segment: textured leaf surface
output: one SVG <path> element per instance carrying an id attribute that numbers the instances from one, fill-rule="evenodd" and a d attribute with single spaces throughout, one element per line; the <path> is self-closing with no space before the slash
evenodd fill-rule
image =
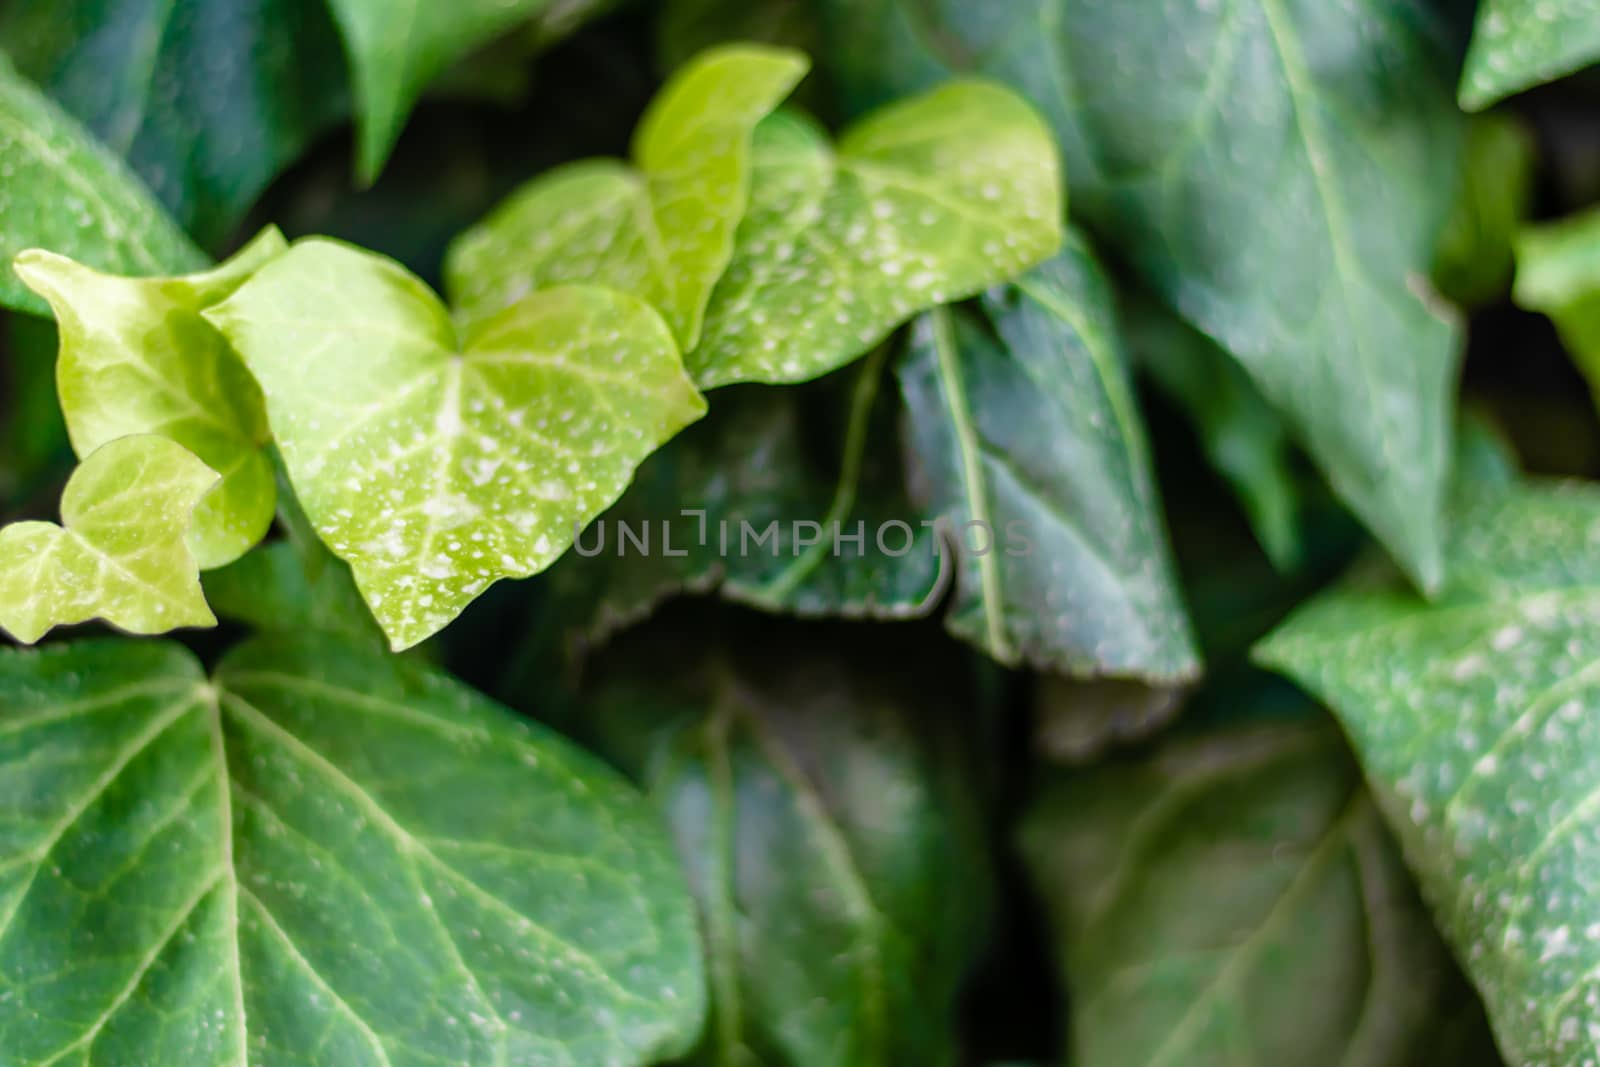
<path id="1" fill-rule="evenodd" d="M 0 8 L 0 40 L 24 73 L 38 82 L 140 175 L 181 224 L 209 247 L 224 241 L 263 188 L 321 132 L 348 114 L 349 98 L 337 34 L 322 0 L 14 0 Z"/>
<path id="2" fill-rule="evenodd" d="M 52 628 L 99 618 L 134 633 L 158 633 L 184 626 L 210 626 L 216 622 L 201 593 L 198 570 L 186 540 L 197 504 L 217 484 L 218 476 L 191 453 L 163 437 L 145 436 L 117 439 L 88 456 L 69 481 L 61 500 L 62 525 L 39 521 L 18 522 L 0 528 L 0 626 L 25 643 L 33 643 Z"/>
<path id="3" fill-rule="evenodd" d="M 1600 395 L 1600 211 L 1592 211 L 1562 221 L 1523 230 L 1516 247 L 1517 269 L 1514 290 L 1515 301 L 1523 307 L 1545 313 L 1554 321 L 1566 349 Z"/>
<path id="4" fill-rule="evenodd" d="M 0 54 L 0 304 L 40 314 L 49 312 L 46 303 L 23 286 L 10 265 L 17 251 L 40 246 L 102 269 L 128 274 L 163 274 L 203 268 L 206 260 L 126 167 L 27 81 Z"/>
<path id="5" fill-rule="evenodd" d="M 361 592 L 398 651 L 440 630 L 494 580 L 531 575 L 552 563 L 572 542 L 574 532 L 618 498 L 641 460 L 706 409 L 685 373 L 671 335 L 657 314 L 637 299 L 605 289 L 575 286 L 546 290 L 486 320 L 460 340 L 442 304 L 426 285 L 392 261 L 332 241 L 300 241 L 207 315 L 233 343 L 265 391 L 271 426 L 300 502 L 325 543 L 351 565 Z"/>
<path id="6" fill-rule="evenodd" d="M 1293 445 L 1286 425 L 1235 361 L 1212 340 L 1151 299 L 1139 298 L 1124 301 L 1120 307 L 1133 360 L 1170 401 L 1188 414 L 1211 465 L 1226 478 L 1238 495 L 1258 541 L 1272 561 L 1281 571 L 1291 569 L 1300 555 L 1299 493 L 1291 463 Z"/>
<path id="7" fill-rule="evenodd" d="M 550 572 L 562 625 L 585 642 L 599 641 L 647 614 L 660 601 L 679 592 L 716 590 L 727 599 L 769 610 L 816 616 L 903 618 L 930 611 L 942 589 L 939 544 L 929 528 L 916 525 L 895 433 L 900 408 L 885 369 L 886 349 L 841 376 L 797 388 L 736 387 L 719 394 L 711 415 L 644 463 L 629 490 L 579 541 L 587 558 L 570 557 Z M 645 530 L 648 551 L 628 539 Z"/>
<path id="8" fill-rule="evenodd" d="M 1494 113 L 1474 117 L 1469 123 L 1455 205 L 1438 243 L 1432 273 L 1434 282 L 1446 299 L 1472 309 L 1504 298 L 1514 272 L 1514 243 L 1532 208 L 1537 150 L 1532 130 L 1513 114 Z"/>
<path id="9" fill-rule="evenodd" d="M 1337 491 L 1416 579 L 1428 587 L 1440 580 L 1439 525 L 1450 447 L 1457 335 L 1415 291 L 1431 264 L 1437 232 L 1451 203 L 1460 121 L 1452 95 L 1453 61 L 1427 0 L 1360 0 L 1337 4 L 1282 0 L 1164 5 L 1158 18 L 1144 5 L 1077 0 L 974 4 L 964 0 L 828 0 L 834 19 L 836 68 L 862 106 L 936 82 L 953 69 L 993 76 L 1028 93 L 1056 128 L 1072 184 L 1073 212 L 1139 271 L 1151 289 L 1236 356 L 1297 433 Z"/>
<path id="10" fill-rule="evenodd" d="M 949 1065 L 957 1048 L 951 1029 L 957 990 L 980 942 L 988 895 L 972 798 L 961 773 L 960 712 L 950 701 L 959 686 L 937 667 L 885 681 L 880 657 L 912 653 L 858 640 L 853 654 L 809 645 L 800 625 L 749 618 L 719 630 L 702 625 L 672 641 L 668 624 L 602 662 L 595 676 L 604 681 L 585 704 L 585 720 L 601 749 L 636 777 L 668 821 L 700 908 L 712 995 L 712 1018 L 693 1063 L 718 1067 L 887 1067 L 892 1064 Z"/>
<path id="11" fill-rule="evenodd" d="M 230 563 L 262 538 L 271 522 L 275 497 L 271 465 L 263 450 L 270 436 L 260 390 L 222 335 L 200 315 L 205 308 L 230 296 L 255 270 L 284 251 L 285 241 L 271 228 L 227 262 L 207 272 L 179 277 L 129 278 L 103 273 L 54 253 L 34 249 L 18 256 L 14 269 L 27 285 L 50 302 L 57 318 L 61 341 L 56 384 L 73 447 L 83 457 L 120 436 L 157 433 L 183 445 L 224 478 L 198 508 L 189 543 L 202 570 Z"/>
<path id="12" fill-rule="evenodd" d="M 1067 674 L 1114 674 L 1173 680 L 1194 674 L 1198 663 L 1167 549 L 1143 428 L 1133 398 L 1127 359 L 1106 280 L 1084 244 L 1074 235 L 1066 252 L 981 302 L 987 321 L 959 309 L 938 309 L 917 322 L 908 354 L 898 366 L 916 490 L 926 518 L 945 525 L 958 561 L 947 627 L 1005 664 L 1025 663 Z"/>
<path id="13" fill-rule="evenodd" d="M 1479 110 L 1506 96 L 1566 75 L 1600 60 L 1600 11 L 1592 0 L 1487 0 L 1478 8 L 1477 21 L 1460 86 L 1460 104 L 1470 110 Z"/>
<path id="14" fill-rule="evenodd" d="M 685 359 L 703 389 L 738 381 L 797 382 L 817 377 L 867 352 L 917 312 L 1002 282 L 1060 250 L 1064 194 L 1060 166 L 1046 126 L 1026 102 L 1004 88 L 981 82 L 958 82 L 883 109 L 850 127 L 835 149 L 816 125 L 794 113 L 774 116 L 757 128 L 750 210 L 739 228 L 733 260 L 713 294 L 701 343 Z"/>
<path id="15" fill-rule="evenodd" d="M 327 0 L 344 40 L 358 111 L 358 170 L 368 183 L 378 176 L 411 110 L 428 83 L 469 52 L 551 8 L 574 6 L 557 0 L 457 0 L 451 4 L 419 0 Z"/>
<path id="16" fill-rule="evenodd" d="M 1481 991 L 1506 1059 L 1522 1067 L 1581 1067 L 1600 1054 L 1600 898 L 1592 873 L 1600 789 L 1600 688 L 1595 681 L 1600 654 L 1600 569 L 1594 548 L 1600 529 L 1600 494 L 1591 487 L 1534 484 L 1511 489 L 1481 488 L 1466 497 L 1452 519 L 1449 558 L 1454 578 L 1434 604 L 1369 579 L 1329 593 L 1296 615 L 1259 650 L 1262 660 L 1292 676 L 1334 707 L 1443 929 Z"/>
<path id="17" fill-rule="evenodd" d="M 658 308 L 685 349 L 696 344 L 712 287 L 729 264 L 735 233 L 749 197 L 752 131 L 789 93 L 808 68 L 806 57 L 790 50 L 741 45 L 712 49 L 678 73 L 655 98 L 635 133 L 632 164 L 599 158 L 565 165 L 529 182 L 452 247 L 447 264 L 447 287 L 462 316 L 471 321 L 493 314 L 539 289 L 563 283 L 599 284 L 634 294 Z"/>
<path id="18" fill-rule="evenodd" d="M 305 1065 L 309 1067 L 433 1067 L 440 1064 L 648 1064 L 677 1053 L 697 1034 L 704 1003 L 692 911 L 666 841 L 637 795 L 598 762 L 444 677 L 315 638 L 254 644 L 232 653 L 211 683 L 182 648 L 160 643 L 97 642 L 0 656 L 0 787 L 11 813 L 1 843 L 0 1036 L 10 1064 Z"/>
<path id="19" fill-rule="evenodd" d="M 1439 1048 L 1440 1015 L 1471 1004 L 1337 732 L 1322 719 L 1295 717 L 1224 722 L 1186 730 L 1145 757 L 1050 779 L 1023 826 L 1024 855 L 1040 898 L 1050 910 L 1056 950 L 1072 1005 L 1071 1062 L 1086 1067 L 1144 1067 L 1284 1062 L 1309 1067 L 1386 1067 L 1492 1061 L 1492 1056 L 1448 1059 Z M 1477 1045 L 1488 1044 L 1478 1015 Z"/>

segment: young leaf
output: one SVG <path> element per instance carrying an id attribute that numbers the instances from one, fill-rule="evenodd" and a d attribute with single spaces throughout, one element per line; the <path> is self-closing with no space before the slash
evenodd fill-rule
<path id="1" fill-rule="evenodd" d="M 1517 270 L 1513 297 L 1520 306 L 1547 314 L 1553 320 L 1568 351 L 1600 397 L 1600 211 L 1591 211 L 1555 223 L 1527 228 L 1520 234 L 1516 248 Z"/>
<path id="2" fill-rule="evenodd" d="M 757 128 L 750 211 L 740 225 L 733 260 L 712 295 L 703 338 L 685 359 L 702 389 L 743 381 L 787 383 L 813 379 L 867 352 L 918 311 L 973 295 L 1051 256 L 1060 249 L 1064 193 L 1059 163 L 1046 126 L 1025 101 L 1001 87 L 981 82 L 958 82 L 885 108 L 849 128 L 835 149 L 818 126 L 795 114 L 777 114 Z"/>
<path id="3" fill-rule="evenodd" d="M 1226 478 L 1238 495 L 1257 539 L 1275 567 L 1284 572 L 1293 569 L 1302 552 L 1299 525 L 1300 493 L 1291 464 L 1293 445 L 1286 425 L 1235 361 L 1212 340 L 1148 297 L 1123 301 L 1122 315 L 1132 359 L 1169 400 L 1188 415 L 1212 466 Z"/>
<path id="4" fill-rule="evenodd" d="M 998 78 L 1029 94 L 1056 128 L 1072 181 L 1074 212 L 1137 269 L 1151 289 L 1237 358 L 1287 420 L 1336 490 L 1418 582 L 1430 588 L 1440 581 L 1440 517 L 1449 458 L 1458 333 L 1415 291 L 1431 264 L 1437 233 L 1450 206 L 1461 122 L 1452 95 L 1453 59 L 1428 0 L 1358 0 L 1344 5 L 1261 0 L 1178 5 L 1158 19 L 1139 4 L 1053 0 L 995 5 L 958 0 L 830 0 L 838 76 L 862 107 L 947 77 L 951 67 Z"/>
<path id="5" fill-rule="evenodd" d="M 610 290 L 572 286 L 542 291 L 482 322 L 459 339 L 444 307 L 426 285 L 393 261 L 332 241 L 311 238 L 269 264 L 226 301 L 204 312 L 238 350 L 265 392 L 271 426 L 301 504 L 324 542 L 352 567 L 359 588 L 397 651 L 412 646 L 442 628 L 496 579 L 531 575 L 552 563 L 571 543 L 576 531 L 620 496 L 640 460 L 705 411 L 663 321 L 642 301 Z"/>
<path id="6" fill-rule="evenodd" d="M 924 518 L 944 524 L 958 562 L 948 628 L 1007 665 L 1023 663 L 1068 674 L 1131 675 L 1159 681 L 1189 678 L 1199 666 L 1174 577 L 1126 358 L 1107 283 L 1084 242 L 1072 235 L 1064 253 L 981 302 L 988 321 L 960 309 L 938 309 L 919 320 L 898 372 L 907 413 L 905 422 Z"/>
<path id="7" fill-rule="evenodd" d="M 1504 298 L 1514 271 L 1514 243 L 1529 214 L 1534 190 L 1536 146 L 1532 132 L 1516 115 L 1496 113 L 1476 116 L 1469 122 L 1456 198 L 1436 251 L 1431 274 L 1442 296 L 1464 307 L 1475 308 Z"/>
<path id="8" fill-rule="evenodd" d="M 127 274 L 159 274 L 203 268 L 206 260 L 124 165 L 14 70 L 4 55 L 0 55 L 0 226 L 0 305 L 40 314 L 49 313 L 46 303 L 23 286 L 10 267 L 13 255 L 26 248 L 43 247 L 102 269 Z"/>
<path id="9" fill-rule="evenodd" d="M 559 624 L 583 643 L 597 642 L 645 616 L 662 600 L 677 593 L 716 590 L 726 599 L 772 611 L 831 616 L 901 619 L 930 611 L 943 587 L 939 543 L 929 528 L 916 525 L 895 436 L 899 405 L 885 378 L 886 348 L 843 375 L 789 390 L 745 385 L 720 394 L 712 414 L 645 462 L 627 492 L 578 542 L 582 558 L 570 557 L 550 572 Z M 643 531 L 646 546 L 627 540 Z"/>
<path id="10" fill-rule="evenodd" d="M 721 627 L 701 625 L 671 641 L 667 625 L 651 630 L 657 638 L 621 647 L 594 672 L 603 682 L 584 704 L 584 722 L 602 749 L 635 777 L 667 820 L 701 911 L 713 1014 L 692 1063 L 699 1067 L 889 1067 L 896 1064 L 943 1067 L 954 1062 L 957 1044 L 951 1031 L 957 991 L 981 941 L 990 893 L 984 846 L 964 769 L 958 679 L 935 663 L 888 681 L 879 666 L 910 651 L 857 642 L 854 654 L 809 645 L 802 627 L 757 619 Z"/>
<path id="11" fill-rule="evenodd" d="M 1443 1008 L 1473 1008 L 1336 731 L 1324 721 L 1299 715 L 1287 721 L 1221 722 L 1186 731 L 1145 757 L 1051 778 L 1024 824 L 1023 849 L 1039 898 L 1051 912 L 1057 955 L 1072 1006 L 1071 1063 L 1085 1067 L 1253 1062 L 1315 1067 L 1467 1062 L 1438 1057 Z"/>
<path id="12" fill-rule="evenodd" d="M 100 618 L 132 633 L 158 633 L 186 626 L 212 626 L 216 621 L 202 596 L 197 567 L 185 540 L 197 506 L 219 477 L 191 453 L 166 438 L 138 435 L 111 441 L 87 457 L 68 482 L 61 501 L 62 526 L 40 521 L 17 522 L 0 528 L 0 627 L 25 643 L 35 642 L 53 627 Z"/>
<path id="13" fill-rule="evenodd" d="M 337 35 L 324 2 L 311 0 L 16 0 L 0 7 L 0 38 L 23 73 L 40 83 L 142 177 L 180 223 L 210 248 L 226 240 L 262 189 L 320 133 L 349 113 L 349 99 Z"/>
<path id="14" fill-rule="evenodd" d="M 18 254 L 14 269 L 25 284 L 49 301 L 58 321 L 61 342 L 56 384 L 74 449 L 83 457 L 115 438 L 138 434 L 160 434 L 187 448 L 223 477 L 222 484 L 199 505 L 189 547 L 203 570 L 225 565 L 259 542 L 272 522 L 275 495 L 271 465 L 264 450 L 270 435 L 260 390 L 223 337 L 200 313 L 229 296 L 261 266 L 282 253 L 287 245 L 271 227 L 228 261 L 206 272 L 178 277 L 132 278 L 108 274 L 39 248 Z"/>
<path id="15" fill-rule="evenodd" d="M 1295 678 L 1335 709 L 1444 931 L 1483 995 L 1501 1047 L 1513 1064 L 1579 1067 L 1600 1052 L 1600 949 L 1593 858 L 1596 796 L 1600 796 L 1600 693 L 1595 669 L 1600 660 L 1600 567 L 1593 546 L 1600 519 L 1600 493 L 1590 486 L 1532 484 L 1509 489 L 1489 487 L 1460 495 L 1447 552 L 1453 580 L 1436 604 L 1370 580 L 1335 590 L 1304 608 L 1257 650 L 1261 660 Z"/>
<path id="16" fill-rule="evenodd" d="M 1592 0 L 1486 0 L 1478 9 L 1476 26 L 1460 84 L 1460 106 L 1472 111 L 1480 110 L 1509 95 L 1569 74 L 1600 59 L 1600 25 Z"/>
<path id="17" fill-rule="evenodd" d="M 451 247 L 446 266 L 447 289 L 463 321 L 476 322 L 517 302 L 533 291 L 561 283 L 600 284 L 636 295 L 660 310 L 685 351 L 697 342 L 708 298 L 732 255 L 735 230 L 745 211 L 750 182 L 752 129 L 789 94 L 808 68 L 806 57 L 790 50 L 739 44 L 709 50 L 677 74 L 655 98 L 635 133 L 632 166 L 615 160 L 588 160 L 561 167 L 528 183 Z"/>
<path id="18" fill-rule="evenodd" d="M 705 1006 L 693 913 L 667 843 L 641 799 L 601 763 L 444 677 L 314 636 L 254 643 L 232 653 L 209 683 L 189 653 L 169 643 L 80 642 L 41 653 L 0 653 L 0 790 L 13 814 L 0 856 L 5 872 L 0 949 L 0 1042 L 17 1067 L 70 1063 L 168 1064 L 198 1067 L 290 1062 L 311 1067 L 423 1067 L 438 1064 L 582 1063 L 640 1067 L 678 1054 L 698 1034 Z"/>

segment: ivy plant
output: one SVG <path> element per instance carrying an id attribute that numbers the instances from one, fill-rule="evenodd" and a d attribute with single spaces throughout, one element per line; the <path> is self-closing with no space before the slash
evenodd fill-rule
<path id="1" fill-rule="evenodd" d="M 0 0 L 0 1065 L 244 1067 L 1166 1067 L 1175 1063 L 1589 1067 L 1600 1060 L 1600 742 L 1600 219 L 1591 140 L 1598 0 L 1355 0 L 1348 4 L 938 0 Z"/>

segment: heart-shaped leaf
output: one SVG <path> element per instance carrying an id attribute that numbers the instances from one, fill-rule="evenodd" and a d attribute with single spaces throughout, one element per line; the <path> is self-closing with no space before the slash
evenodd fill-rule
<path id="1" fill-rule="evenodd" d="M 907 451 L 913 458 L 912 480 L 924 518 L 943 525 L 955 560 L 955 584 L 945 625 L 1004 664 L 1024 663 L 1070 675 L 1112 674 L 1169 682 L 1194 676 L 1199 661 L 1175 579 L 1127 360 L 1107 280 L 1081 237 L 1071 235 L 1065 253 L 982 299 L 982 318 L 972 309 L 937 309 L 916 322 L 907 354 L 897 368 L 906 410 Z"/>
<path id="2" fill-rule="evenodd" d="M 40 1067 L 95 1063 L 219 1067 L 292 1063 L 309 1067 L 435 1067 L 439 1065 L 590 1064 L 639 1067 L 675 1057 L 698 1035 L 706 1001 L 692 907 L 660 825 L 638 795 L 601 763 L 444 677 L 316 636 L 251 644 L 233 652 L 210 682 L 189 653 L 172 644 L 105 641 L 0 655 L 0 791 L 10 815 L 0 850 L 0 1042 L 7 1065 Z"/>
<path id="3" fill-rule="evenodd" d="M 1600 60 L 1600 22 L 1593 0 L 1486 0 L 1478 8 L 1476 25 L 1460 83 L 1460 103 L 1469 110 L 1480 110 L 1509 95 L 1571 73 Z"/>
<path id="4" fill-rule="evenodd" d="M 61 341 L 57 372 L 58 394 L 75 451 L 84 457 L 113 439 L 134 434 L 160 434 L 182 445 L 223 476 L 223 483 L 198 508 L 189 543 L 202 570 L 231 563 L 262 538 L 272 522 L 275 496 L 272 468 L 264 450 L 269 434 L 261 392 L 226 340 L 200 313 L 233 293 L 252 273 L 284 251 L 286 244 L 276 229 L 269 229 L 235 256 L 208 272 L 178 277 L 130 278 L 107 274 L 53 253 L 33 249 L 18 255 L 14 269 L 27 285 L 49 301 L 57 317 Z"/>
<path id="5" fill-rule="evenodd" d="M 750 182 L 752 129 L 790 93 L 809 65 L 804 56 L 790 50 L 740 44 L 709 50 L 675 75 L 656 97 L 634 133 L 633 166 L 616 160 L 589 160 L 562 166 L 528 183 L 451 247 L 446 266 L 447 290 L 464 321 L 477 321 L 519 301 L 532 291 L 563 283 L 599 284 L 635 294 L 658 308 L 686 350 L 697 342 L 708 297 L 732 256 L 735 230 L 745 211 Z"/>
<path id="6" fill-rule="evenodd" d="M 0 54 L 0 236 L 0 304 L 44 315 L 48 305 L 20 283 L 11 269 L 12 256 L 24 249 L 39 246 L 109 271 L 132 274 L 161 274 L 204 268 L 205 258 L 122 163 L 27 81 Z"/>
<path id="7" fill-rule="evenodd" d="M 548 566 L 570 545 L 577 530 L 618 498 L 640 460 L 706 410 L 659 315 L 637 298 L 606 289 L 575 285 L 542 291 L 476 325 L 460 340 L 444 306 L 425 284 L 394 262 L 331 240 L 302 240 L 205 315 L 230 339 L 264 389 L 271 426 L 300 502 L 324 542 L 351 566 L 363 595 L 397 650 L 412 646 L 442 628 L 490 584 L 503 577 L 526 577 Z"/>
<path id="8" fill-rule="evenodd" d="M 1055 253 L 1062 242 L 1063 186 L 1058 158 L 1047 126 L 1023 99 L 997 85 L 959 81 L 883 109 L 849 128 L 835 149 L 818 126 L 795 113 L 776 114 L 757 128 L 750 209 L 739 228 L 733 260 L 712 295 L 701 342 L 685 359 L 702 389 L 740 381 L 799 382 L 819 376 L 861 355 L 918 312 L 998 284 Z"/>
<path id="9" fill-rule="evenodd" d="M 1261 659 L 1295 678 L 1334 708 L 1443 930 L 1481 992 L 1507 1062 L 1528 1067 L 1582 1067 L 1600 1056 L 1600 874 L 1594 857 L 1600 784 L 1600 616 L 1600 492 L 1592 486 L 1527 483 L 1510 487 L 1476 485 L 1453 507 L 1447 551 L 1452 581 L 1432 604 L 1394 583 L 1362 574 L 1303 608 L 1257 651 Z"/>
<path id="10" fill-rule="evenodd" d="M 158 633 L 184 626 L 211 626 L 216 622 L 202 595 L 197 567 L 186 541 L 198 503 L 217 483 L 218 475 L 183 447 L 161 436 L 134 436 L 111 441 L 87 457 L 68 483 L 61 501 L 62 525 L 31 520 L 0 527 L 0 626 L 25 643 L 35 642 L 53 627 L 100 618 L 133 633 Z"/>

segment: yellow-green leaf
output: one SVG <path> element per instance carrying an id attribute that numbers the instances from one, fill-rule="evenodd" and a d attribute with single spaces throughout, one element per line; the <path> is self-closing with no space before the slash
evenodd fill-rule
<path id="1" fill-rule="evenodd" d="M 639 299 L 604 288 L 569 286 L 541 291 L 458 336 L 445 307 L 424 283 L 392 261 L 330 240 L 301 241 L 207 314 L 237 348 L 264 389 L 271 426 L 299 499 L 319 535 L 353 570 L 359 589 L 397 650 L 412 646 L 442 628 L 496 579 L 529 576 L 549 565 L 571 544 L 576 530 L 616 500 L 645 456 L 705 411 L 662 318 Z"/>
<path id="2" fill-rule="evenodd" d="M 542 288 L 565 283 L 597 283 L 637 295 L 658 308 L 686 349 L 696 343 L 709 294 L 727 266 L 749 191 L 752 129 L 788 95 L 809 67 L 806 58 L 793 50 L 739 44 L 709 50 L 674 76 L 652 103 L 635 133 L 632 165 L 616 160 L 587 160 L 560 167 L 526 184 L 452 247 L 446 267 L 447 287 L 464 320 L 479 321 Z"/>
<path id="3" fill-rule="evenodd" d="M 112 441 L 89 456 L 74 473 L 62 496 L 62 525 L 39 521 L 19 522 L 0 529 L 0 627 L 25 643 L 35 642 L 53 627 L 100 618 L 132 633 L 159 633 L 183 626 L 214 626 L 215 620 L 202 595 L 197 566 L 185 540 L 198 503 L 217 483 L 217 474 L 180 445 L 158 436 L 133 436 Z"/>
<path id="4" fill-rule="evenodd" d="M 228 297 L 254 272 L 286 249 L 282 235 L 270 228 L 235 256 L 208 272 L 177 277 L 135 278 L 107 274 L 60 255 L 36 249 L 19 254 L 14 268 L 28 286 L 49 301 L 59 323 L 61 345 L 57 371 L 59 397 L 74 448 L 81 458 L 116 438 L 137 434 L 160 434 L 181 444 L 224 477 L 221 485 L 197 509 L 189 543 L 202 570 L 220 567 L 238 558 L 265 535 L 273 518 L 275 495 L 272 467 L 263 449 L 270 437 L 260 391 L 223 336 L 200 315 L 203 309 Z"/>

